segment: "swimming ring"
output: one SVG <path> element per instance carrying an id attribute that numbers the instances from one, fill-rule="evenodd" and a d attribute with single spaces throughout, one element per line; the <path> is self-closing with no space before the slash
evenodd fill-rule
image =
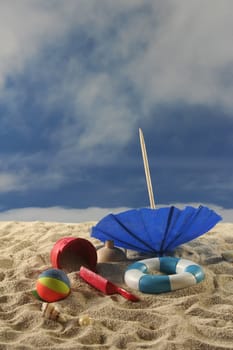
<path id="1" fill-rule="evenodd" d="M 156 294 L 164 292 L 168 292 L 188 287 L 196 284 L 202 281 L 205 277 L 203 269 L 197 264 L 191 261 L 190 260 L 172 257 L 160 257 L 156 258 L 145 259 L 134 263 L 129 266 L 125 272 L 124 278 L 127 285 L 144 293 Z M 159 271 L 167 275 L 149 274 L 153 271 Z"/>

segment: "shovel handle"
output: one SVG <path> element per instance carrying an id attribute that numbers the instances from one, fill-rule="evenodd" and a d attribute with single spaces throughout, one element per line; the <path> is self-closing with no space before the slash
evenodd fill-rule
<path id="1" fill-rule="evenodd" d="M 131 301 L 135 301 L 135 302 L 140 300 L 139 298 L 131 293 L 120 287 L 117 287 L 117 292 L 125 298 Z"/>

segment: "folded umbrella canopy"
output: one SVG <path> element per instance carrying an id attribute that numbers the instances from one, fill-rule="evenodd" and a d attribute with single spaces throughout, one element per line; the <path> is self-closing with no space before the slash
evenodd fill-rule
<path id="1" fill-rule="evenodd" d="M 108 240 L 113 240 L 116 246 L 141 252 L 158 255 L 162 255 L 173 250 L 180 245 L 190 241 L 202 235 L 207 232 L 219 222 L 222 218 L 212 210 L 204 206 L 200 206 L 196 208 L 188 206 L 183 209 L 179 209 L 173 206 L 156 209 L 146 208 L 133 209 L 116 214 L 110 214 L 103 218 L 92 229 L 91 236 L 96 238 L 104 242 Z"/>

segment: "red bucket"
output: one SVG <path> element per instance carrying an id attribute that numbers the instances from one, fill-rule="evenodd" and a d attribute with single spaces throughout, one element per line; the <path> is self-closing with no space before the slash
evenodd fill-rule
<path id="1" fill-rule="evenodd" d="M 57 241 L 53 247 L 50 254 L 50 259 L 53 267 L 61 269 L 67 272 L 78 271 L 82 265 L 88 267 L 92 270 L 96 270 L 97 259 L 97 255 L 96 250 L 94 246 L 91 242 L 84 238 L 64 237 Z"/>

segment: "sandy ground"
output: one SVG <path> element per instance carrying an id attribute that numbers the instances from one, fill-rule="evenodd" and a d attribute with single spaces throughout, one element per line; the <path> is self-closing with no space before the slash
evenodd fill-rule
<path id="1" fill-rule="evenodd" d="M 50 266 L 50 251 L 57 240 L 65 236 L 88 238 L 96 247 L 101 243 L 96 240 L 90 238 L 90 230 L 94 223 L 66 224 L 42 222 L 0 222 L 0 349 L 67 349 L 84 350 L 127 349 L 131 350 L 144 349 L 168 350 L 173 349 L 181 350 L 198 349 L 233 349 L 233 262 L 223 258 L 221 254 L 233 249 L 233 224 L 223 223 L 217 225 L 208 233 L 197 239 L 182 246 L 176 251 L 174 255 L 191 260 L 201 265 L 204 269 L 206 276 L 204 281 L 192 287 L 157 295 L 150 295 L 131 290 L 135 294 L 140 297 L 140 302 L 134 303 L 129 301 L 117 294 L 108 296 L 88 285 L 74 271 L 68 274 L 72 287 L 71 294 L 64 300 L 51 304 L 60 311 L 61 320 L 56 321 L 43 317 L 41 309 L 42 302 L 36 299 L 32 294 L 39 273 Z M 123 273 L 126 266 L 132 262 L 126 261 L 121 263 L 103 263 L 98 266 L 98 272 L 127 289 L 123 282 Z M 79 319 L 82 315 L 88 315 L 92 320 L 91 324 L 80 326 Z"/>

